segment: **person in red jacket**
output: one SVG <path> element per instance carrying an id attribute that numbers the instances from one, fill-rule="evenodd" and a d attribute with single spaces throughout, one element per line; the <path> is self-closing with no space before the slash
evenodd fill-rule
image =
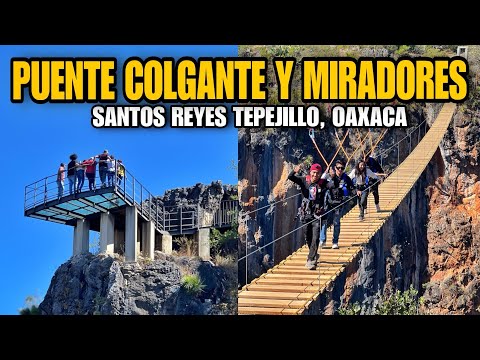
<path id="1" fill-rule="evenodd" d="M 82 165 L 86 166 L 86 168 L 85 173 L 88 180 L 89 189 L 90 191 L 95 190 L 96 190 L 96 185 L 95 181 L 96 169 L 97 162 L 94 157 L 91 157 L 87 160 L 83 160 Z"/>

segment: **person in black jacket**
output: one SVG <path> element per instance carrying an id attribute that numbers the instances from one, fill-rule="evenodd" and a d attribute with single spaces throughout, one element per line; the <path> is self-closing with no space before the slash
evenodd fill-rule
<path id="1" fill-rule="evenodd" d="M 76 171 L 79 164 L 77 161 L 78 156 L 75 153 L 70 155 L 70 161 L 67 166 L 67 175 L 69 182 L 69 191 L 70 195 L 77 192 L 77 180 Z"/>
<path id="2" fill-rule="evenodd" d="M 333 223 L 333 228 L 332 249 L 339 249 L 339 244 L 338 246 L 340 231 L 340 220 L 343 215 L 346 208 L 344 203 L 350 196 L 351 192 L 355 187 L 351 179 L 345 173 L 345 163 L 339 158 L 335 163 L 334 170 L 335 168 L 335 173 L 327 185 L 328 190 L 325 199 L 325 206 L 324 206 L 328 213 L 322 221 L 322 224 L 320 236 L 320 246 L 323 248 L 326 244 L 327 223 Z"/>
<path id="3" fill-rule="evenodd" d="M 384 175 L 384 173 L 383 169 L 376 159 L 372 156 L 368 156 L 365 160 L 366 165 L 368 169 L 369 169 L 374 173 Z M 370 192 L 372 192 L 373 193 L 374 201 L 376 207 L 376 211 L 379 212 L 381 211 L 379 204 L 379 192 L 378 188 L 381 180 L 381 178 L 377 178 L 379 179 L 374 179 L 374 181 L 370 186 Z"/>
<path id="4" fill-rule="evenodd" d="M 300 210 L 300 217 L 302 221 L 306 226 L 304 234 L 309 250 L 305 267 L 311 270 L 315 269 L 318 258 L 318 250 L 320 227 L 320 220 L 323 213 L 323 205 L 327 180 L 321 179 L 322 169 L 321 165 L 317 164 L 313 164 L 310 168 L 310 172 L 308 176 L 299 176 L 295 175 L 301 170 L 301 165 L 297 165 L 289 175 L 288 179 L 299 185 L 304 198 Z"/>
<path id="5" fill-rule="evenodd" d="M 101 188 L 105 188 L 107 185 L 107 180 L 106 182 L 108 170 L 108 163 L 110 160 L 110 156 L 108 150 L 105 149 L 102 154 L 96 155 L 95 158 L 98 158 L 98 167 L 99 175 L 101 183 Z"/>

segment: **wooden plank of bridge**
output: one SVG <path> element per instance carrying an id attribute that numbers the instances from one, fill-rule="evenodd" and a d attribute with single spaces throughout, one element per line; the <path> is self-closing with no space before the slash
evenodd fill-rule
<path id="1" fill-rule="evenodd" d="M 239 291 L 238 314 L 291 315 L 298 315 L 304 313 L 326 288 L 344 270 L 346 265 L 355 258 L 361 250 L 362 244 L 366 244 L 384 224 L 411 189 L 428 164 L 439 145 L 448 127 L 456 105 L 449 103 L 444 105 L 435 122 L 421 141 L 402 164 L 379 185 L 381 213 L 371 212 L 372 205 L 363 222 L 358 222 L 359 211 L 357 205 L 341 219 L 341 227 L 339 249 L 323 248 L 319 250 L 320 259 L 316 270 L 308 270 L 304 267 L 308 252 L 306 245 L 299 249 L 261 276 L 245 286 Z M 327 239 L 332 239 L 333 232 L 331 228 L 327 231 Z M 373 198 L 370 193 L 368 200 L 368 204 L 373 204 Z"/>

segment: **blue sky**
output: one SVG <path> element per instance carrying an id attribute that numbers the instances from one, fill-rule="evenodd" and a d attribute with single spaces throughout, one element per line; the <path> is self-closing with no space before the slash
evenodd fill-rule
<path id="1" fill-rule="evenodd" d="M 27 98 L 23 104 L 10 103 L 10 57 L 117 57 L 117 70 L 130 55 L 145 58 L 151 56 L 164 57 L 237 56 L 237 46 L 90 46 L 1 46 L 0 59 L 0 103 L 2 126 L 0 146 L 4 159 L 3 174 L 0 178 L 1 205 L 0 268 L 0 314 L 17 314 L 27 296 L 35 296 L 41 300 L 45 294 L 56 269 L 72 256 L 73 227 L 31 218 L 24 216 L 24 191 L 26 185 L 55 173 L 60 162 L 68 163 L 68 156 L 75 151 L 81 159 L 101 153 L 105 147 L 124 162 L 128 170 L 154 195 L 163 195 L 165 190 L 182 186 L 192 186 L 199 182 L 208 184 L 219 179 L 225 184 L 237 184 L 237 174 L 231 167 L 232 161 L 237 161 L 237 130 L 231 125 L 223 129 L 173 129 L 169 127 L 145 129 L 94 129 L 90 123 L 92 104 L 36 104 Z M 122 92 L 117 84 L 119 98 Z M 122 72 L 117 71 L 117 79 Z"/>

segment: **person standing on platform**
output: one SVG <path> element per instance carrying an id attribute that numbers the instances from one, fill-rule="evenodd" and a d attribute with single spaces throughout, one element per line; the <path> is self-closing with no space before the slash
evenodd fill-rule
<path id="1" fill-rule="evenodd" d="M 63 197 L 64 188 L 65 172 L 65 166 L 63 162 L 62 162 L 59 167 L 57 173 L 57 180 L 56 180 L 58 187 L 58 198 L 59 200 L 62 196 Z"/>

